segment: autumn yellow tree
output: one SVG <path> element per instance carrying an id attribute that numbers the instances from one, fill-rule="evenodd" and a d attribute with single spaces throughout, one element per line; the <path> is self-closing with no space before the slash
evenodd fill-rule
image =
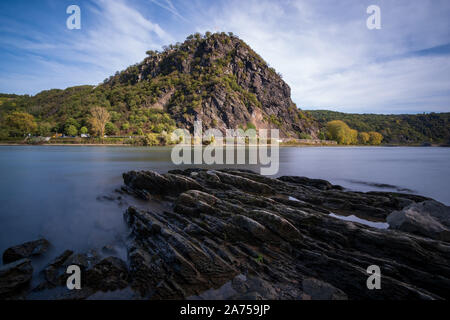
<path id="1" fill-rule="evenodd" d="M 358 143 L 361 144 L 368 144 L 370 140 L 370 137 L 369 133 L 365 132 L 359 132 L 358 135 Z"/>
<path id="2" fill-rule="evenodd" d="M 106 108 L 100 107 L 93 107 L 91 110 L 91 114 L 90 123 L 94 132 L 98 134 L 99 134 L 99 136 L 103 138 L 104 137 L 105 129 L 106 124 L 108 123 L 110 119 L 110 115 Z"/>
<path id="3" fill-rule="evenodd" d="M 369 132 L 370 140 L 369 138 L 369 143 L 372 145 L 380 145 L 383 139 L 383 135 L 377 132 Z"/>
<path id="4" fill-rule="evenodd" d="M 340 120 L 335 120 L 327 123 L 327 135 L 330 140 L 336 141 L 340 144 L 348 145 L 357 143 L 358 132 L 352 129 L 344 122 Z"/>

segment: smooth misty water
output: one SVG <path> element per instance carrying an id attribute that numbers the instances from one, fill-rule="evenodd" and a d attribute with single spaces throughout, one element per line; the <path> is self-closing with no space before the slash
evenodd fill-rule
<path id="1" fill-rule="evenodd" d="M 122 173 L 130 170 L 149 169 L 163 172 L 178 167 L 171 163 L 169 148 L 46 146 L 33 147 L 19 146 L 0 146 L 0 254 L 7 247 L 43 236 L 50 240 L 54 246 L 52 254 L 56 254 L 67 248 L 82 250 L 122 241 L 126 232 L 122 214 L 127 205 L 121 207 L 115 202 L 102 200 L 98 197 L 111 194 L 122 184 Z M 449 205 L 450 201 L 450 149 L 446 148 L 369 147 L 361 148 L 312 147 L 300 148 L 289 147 L 280 149 L 280 169 L 278 175 L 297 175 L 325 179 L 348 188 L 361 191 L 376 190 L 394 191 L 398 189 L 409 189 L 414 193 L 432 197 Z M 373 186 L 375 184 L 390 184 L 384 188 Z"/>

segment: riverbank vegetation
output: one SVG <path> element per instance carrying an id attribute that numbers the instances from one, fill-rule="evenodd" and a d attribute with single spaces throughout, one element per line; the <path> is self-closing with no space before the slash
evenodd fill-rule
<path id="1" fill-rule="evenodd" d="M 164 142 L 164 137 L 177 127 L 192 130 L 196 120 L 202 120 L 205 128 L 279 128 L 281 137 L 288 139 L 323 141 L 330 139 L 344 145 L 415 144 L 450 144 L 450 113 L 435 114 L 401 115 L 347 114 L 329 111 L 301 111 L 291 99 L 289 87 L 276 72 L 254 51 L 244 42 L 232 34 L 208 32 L 204 35 L 195 34 L 188 37 L 185 42 L 164 47 L 162 52 L 148 51 L 146 59 L 108 78 L 97 86 L 86 85 L 60 89 L 45 90 L 33 96 L 27 95 L 0 94 L 0 141 L 8 141 L 26 137 L 79 138 L 98 137 L 103 141 L 105 136 L 123 139 L 130 138 L 137 143 L 151 144 Z"/>
<path id="2" fill-rule="evenodd" d="M 359 132 L 355 129 L 351 129 L 346 123 L 340 120 L 334 120 L 327 123 L 326 128 L 326 133 L 329 140 L 333 140 L 342 145 L 380 145 L 383 139 L 382 134 L 373 131 L 369 132 Z"/>
<path id="3" fill-rule="evenodd" d="M 362 132 L 379 132 L 383 137 L 383 143 L 392 144 L 450 144 L 450 113 L 435 113 L 413 114 L 393 115 L 371 114 L 355 114 L 345 113 L 323 110 L 312 110 L 307 112 L 319 122 L 322 128 L 326 128 L 328 123 L 331 121 L 339 120 L 345 123 L 350 128 Z M 366 140 L 366 136 L 361 138 Z"/>

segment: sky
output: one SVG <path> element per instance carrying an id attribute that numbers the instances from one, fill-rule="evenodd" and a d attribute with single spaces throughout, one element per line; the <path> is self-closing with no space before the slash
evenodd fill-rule
<path id="1" fill-rule="evenodd" d="M 302 109 L 326 109 L 344 112 L 397 114 L 401 113 L 450 112 L 450 0 L 277 0 L 84 0 L 1 0 L 0 5 L 0 92 L 33 95 L 43 90 L 87 84 L 95 85 L 116 72 L 141 61 L 147 50 L 160 50 L 162 46 L 183 41 L 190 34 L 197 32 L 232 32 L 247 43 L 281 74 L 290 87 L 293 101 Z M 81 29 L 67 29 L 66 22 L 70 15 L 65 12 L 69 5 L 79 5 L 81 12 Z M 370 17 L 366 9 L 371 5 L 378 5 L 381 13 L 381 29 L 368 30 L 366 20 Z"/>

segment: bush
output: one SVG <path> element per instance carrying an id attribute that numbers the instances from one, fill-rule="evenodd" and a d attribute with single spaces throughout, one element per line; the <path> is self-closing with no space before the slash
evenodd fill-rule
<path id="1" fill-rule="evenodd" d="M 87 127 L 83 126 L 80 130 L 80 134 L 88 134 L 88 130 Z"/>
<path id="2" fill-rule="evenodd" d="M 160 142 L 158 138 L 153 134 L 146 134 L 144 137 L 143 142 L 144 140 L 144 146 L 156 146 L 160 144 Z"/>
<path id="3" fill-rule="evenodd" d="M 251 122 L 247 122 L 247 131 L 248 129 L 252 129 L 256 130 L 256 126 Z"/>
<path id="4" fill-rule="evenodd" d="M 312 136 L 306 133 L 303 132 L 299 134 L 299 138 L 301 139 L 305 139 L 309 140 L 312 139 Z"/>

